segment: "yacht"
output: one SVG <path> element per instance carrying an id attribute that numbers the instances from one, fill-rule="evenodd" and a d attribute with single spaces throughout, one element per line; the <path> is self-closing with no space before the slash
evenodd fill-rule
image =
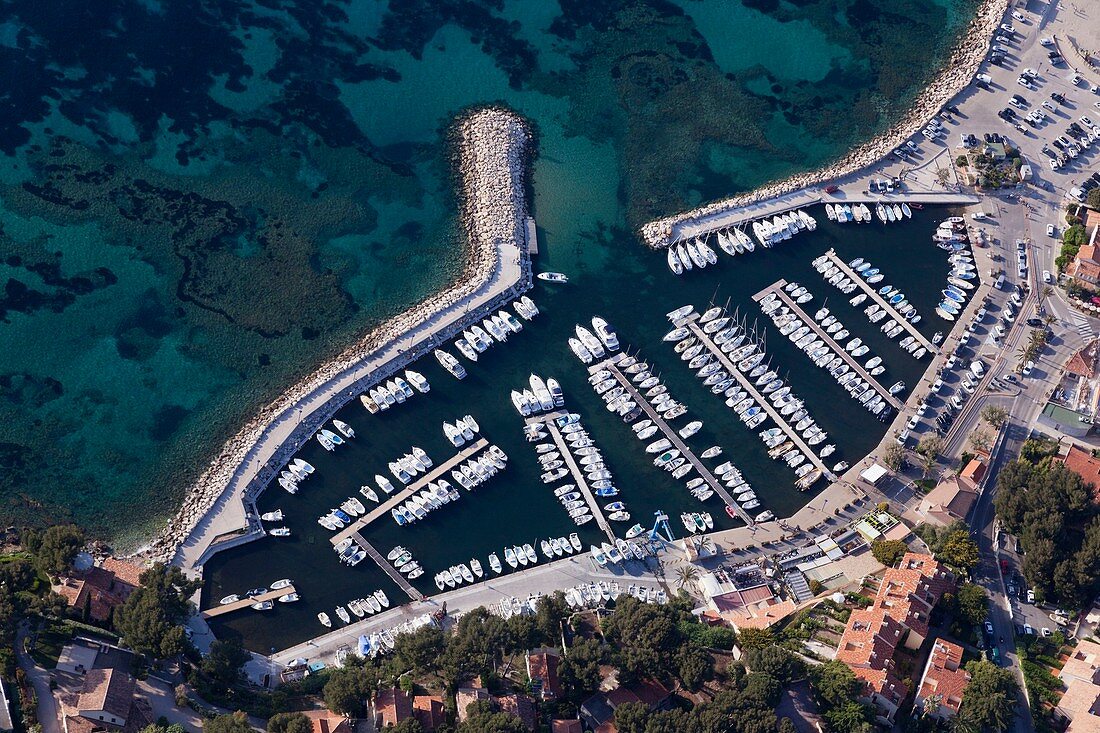
<path id="1" fill-rule="evenodd" d="M 458 360 L 449 353 L 441 349 L 436 349 L 433 353 L 440 365 L 455 377 L 462 380 L 467 374 L 465 369 Z"/>
<path id="2" fill-rule="evenodd" d="M 613 352 L 619 349 L 619 344 L 616 333 L 611 329 L 606 320 L 598 316 L 594 316 L 591 321 L 594 331 L 596 335 L 607 349 L 608 351 Z"/>

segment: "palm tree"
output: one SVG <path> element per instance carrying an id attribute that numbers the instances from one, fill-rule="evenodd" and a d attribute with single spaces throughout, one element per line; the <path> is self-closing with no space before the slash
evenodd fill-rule
<path id="1" fill-rule="evenodd" d="M 689 564 L 678 568 L 676 572 L 676 579 L 677 587 L 683 589 L 687 587 L 694 587 L 697 583 L 699 579 L 699 570 L 697 566 Z"/>
<path id="2" fill-rule="evenodd" d="M 710 555 L 715 553 L 717 549 L 713 540 L 710 537 L 704 536 L 699 539 L 698 547 L 700 554 L 706 554 Z"/>

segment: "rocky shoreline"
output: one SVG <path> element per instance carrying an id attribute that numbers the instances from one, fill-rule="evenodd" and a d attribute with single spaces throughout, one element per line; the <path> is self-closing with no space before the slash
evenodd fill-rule
<path id="1" fill-rule="evenodd" d="M 666 247 L 672 242 L 673 230 L 676 225 L 695 222 L 718 213 L 767 200 L 845 177 L 878 162 L 916 133 L 957 94 L 970 84 L 982 61 L 986 58 L 991 41 L 1008 8 L 1009 0 L 984 0 L 941 72 L 920 94 L 903 118 L 884 133 L 852 150 L 837 162 L 813 172 L 796 175 L 746 193 L 653 221 L 642 226 L 639 233 L 646 246 L 657 249 Z"/>
<path id="2" fill-rule="evenodd" d="M 525 186 L 530 165 L 532 134 L 528 123 L 513 111 L 498 107 L 484 107 L 467 111 L 453 123 L 449 137 L 458 180 L 459 211 L 467 257 L 462 272 L 453 285 L 382 324 L 261 409 L 252 419 L 224 444 L 184 497 L 180 508 L 157 537 L 139 556 L 148 561 L 173 561 L 178 550 L 208 513 L 217 510 L 219 501 L 244 501 L 250 521 L 248 528 L 241 528 L 231 539 L 262 532 L 250 506 L 287 459 L 326 420 L 367 387 L 431 349 L 432 343 L 450 336 L 432 332 L 428 324 L 492 284 L 500 265 L 501 247 L 512 242 L 526 261 L 525 220 L 528 214 Z M 252 455 L 270 428 L 289 418 L 300 404 L 333 390 L 333 385 L 391 349 L 397 340 L 419 329 L 426 330 L 421 342 L 426 347 L 413 353 L 397 351 L 397 355 L 382 362 L 348 388 L 337 389 L 321 407 L 302 417 L 292 436 L 270 457 L 252 477 L 246 475 L 257 457 Z M 518 293 L 530 286 L 530 264 L 524 261 L 520 280 Z"/>

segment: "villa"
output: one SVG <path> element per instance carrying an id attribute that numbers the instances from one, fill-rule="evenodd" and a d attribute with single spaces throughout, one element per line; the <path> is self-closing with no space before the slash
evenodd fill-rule
<path id="1" fill-rule="evenodd" d="M 1080 641 L 1061 670 L 1058 675 L 1066 689 L 1056 707 L 1056 714 L 1069 724 L 1064 733 L 1094 733 L 1100 730 L 1100 644 L 1088 641 Z"/>
<path id="2" fill-rule="evenodd" d="M 917 689 L 914 709 L 923 710 L 926 715 L 945 721 L 959 712 L 965 690 L 971 678 L 970 674 L 962 667 L 963 648 L 960 646 L 939 638 L 934 644 Z"/>

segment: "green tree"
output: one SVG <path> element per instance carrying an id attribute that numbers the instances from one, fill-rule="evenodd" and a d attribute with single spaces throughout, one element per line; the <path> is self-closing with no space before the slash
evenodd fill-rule
<path id="1" fill-rule="evenodd" d="M 904 457 L 904 451 L 902 447 L 894 442 L 890 442 L 885 447 L 882 458 L 884 465 L 892 471 L 897 472 L 901 469 Z"/>
<path id="2" fill-rule="evenodd" d="M 966 669 L 971 675 L 971 680 L 968 685 L 957 717 L 962 730 L 987 731 L 1006 731 L 1013 719 L 1018 689 L 1016 681 L 1012 673 L 984 660 L 968 662 Z"/>
<path id="3" fill-rule="evenodd" d="M 691 564 L 679 566 L 676 571 L 676 582 L 678 588 L 683 589 L 694 587 L 697 583 L 700 576 L 698 567 Z"/>
<path id="4" fill-rule="evenodd" d="M 1080 223 L 1076 223 L 1066 229 L 1063 233 L 1062 240 L 1064 244 L 1080 247 L 1087 243 L 1087 234 L 1084 226 Z"/>
<path id="5" fill-rule="evenodd" d="M 634 680 L 649 676 L 668 678 L 675 677 L 678 671 L 674 656 L 684 642 L 675 619 L 679 612 L 670 607 L 643 603 L 631 597 L 622 597 L 613 614 L 603 621 L 604 632 L 621 675 L 628 680 Z"/>
<path id="6" fill-rule="evenodd" d="M 488 706 L 478 706 L 478 703 L 472 703 L 468 709 L 477 710 L 466 721 L 459 725 L 457 729 L 458 733 L 527 733 L 526 728 L 520 719 L 512 715 L 501 712 L 493 712 L 484 708 Z"/>
<path id="7" fill-rule="evenodd" d="M 872 730 L 872 715 L 868 707 L 855 700 L 850 700 L 825 712 L 824 716 L 829 725 L 831 730 L 841 733 L 852 733 Z"/>
<path id="8" fill-rule="evenodd" d="M 772 645 L 767 647 L 747 649 L 744 656 L 746 664 L 753 673 L 768 674 L 783 683 L 787 683 L 796 678 L 802 671 L 802 664 L 798 657 L 781 647 Z"/>
<path id="9" fill-rule="evenodd" d="M 979 560 L 979 552 L 977 544 L 971 539 L 966 531 L 958 531 L 951 534 L 942 545 L 940 549 L 936 554 L 937 559 L 957 569 L 961 569 L 969 572 L 976 566 Z"/>
<path id="10" fill-rule="evenodd" d="M 958 616 L 963 623 L 973 626 L 982 623 L 988 615 L 988 598 L 984 589 L 975 584 L 966 583 L 959 586 L 955 596 L 956 607 Z"/>
<path id="11" fill-rule="evenodd" d="M 252 733 L 252 729 L 245 712 L 237 711 L 230 714 L 218 715 L 203 722 L 203 729 L 204 733 Z"/>
<path id="12" fill-rule="evenodd" d="M 905 542 L 898 540 L 876 540 L 872 545 L 872 553 L 876 560 L 888 567 L 895 567 L 909 549 Z"/>
<path id="13" fill-rule="evenodd" d="M 578 702 L 598 689 L 601 680 L 600 666 L 604 659 L 604 650 L 596 639 L 586 639 L 575 642 L 567 651 L 565 655 L 560 661 L 558 670 L 559 680 L 568 697 L 574 701 Z"/>
<path id="14" fill-rule="evenodd" d="M 700 689 L 704 683 L 713 677 L 713 663 L 710 655 L 706 652 L 689 644 L 682 645 L 676 655 L 677 675 L 687 689 L 695 691 Z"/>
<path id="15" fill-rule="evenodd" d="M 542 641 L 546 643 L 557 643 L 561 635 L 561 622 L 571 615 L 572 611 L 565 599 L 564 593 L 557 591 L 549 595 L 541 597 L 536 605 L 535 622 Z"/>
<path id="16" fill-rule="evenodd" d="M 164 659 L 180 654 L 190 646 L 183 629 L 183 624 L 190 612 L 189 598 L 201 585 L 201 581 L 187 579 L 178 567 L 158 563 L 141 574 L 138 587 L 118 610 L 115 616 L 115 625 L 126 645 L 138 652 L 156 658 Z"/>
<path id="17" fill-rule="evenodd" d="M 335 712 L 356 718 L 362 718 L 366 713 L 370 696 L 379 686 L 379 669 L 370 662 L 364 662 L 360 664 L 353 664 L 331 671 L 325 683 L 322 694 L 326 707 Z"/>
<path id="18" fill-rule="evenodd" d="M 645 733 L 649 714 L 648 706 L 641 702 L 628 702 L 620 705 L 614 710 L 614 720 L 616 728 L 622 733 Z"/>
<path id="19" fill-rule="evenodd" d="M 763 701 L 768 707 L 774 707 L 779 703 L 783 690 L 783 686 L 776 678 L 764 673 L 754 673 L 747 676 L 744 688 L 745 693 Z"/>
<path id="20" fill-rule="evenodd" d="M 385 728 L 385 733 L 423 733 L 423 728 L 420 722 L 415 718 L 407 718 L 396 725 Z"/>
<path id="21" fill-rule="evenodd" d="M 289 713 L 278 713 L 274 715 L 267 721 L 267 733 L 311 733 L 312 729 L 312 723 L 308 717 L 299 712 L 291 712 Z"/>
<path id="22" fill-rule="evenodd" d="M 40 533 L 28 532 L 24 542 L 34 557 L 36 566 L 43 572 L 51 576 L 62 574 L 71 568 L 73 561 L 85 542 L 85 536 L 80 528 L 72 524 L 52 525 Z"/>
<path id="23" fill-rule="evenodd" d="M 748 628 L 741 631 L 739 638 L 741 648 L 745 651 L 764 648 L 774 645 L 775 641 L 774 635 L 769 628 L 757 629 Z"/>
<path id="24" fill-rule="evenodd" d="M 425 626 L 411 633 L 401 634 L 396 637 L 393 653 L 393 659 L 396 666 L 401 669 L 411 671 L 416 677 L 436 670 L 441 656 L 445 647 L 442 631 L 435 626 Z"/>
<path id="25" fill-rule="evenodd" d="M 987 454 L 992 444 L 992 438 L 988 432 L 984 430 L 978 429 L 971 433 L 969 437 L 969 443 L 976 451 Z"/>
<path id="26" fill-rule="evenodd" d="M 839 706 L 858 697 L 860 685 L 851 669 L 845 664 L 837 660 L 832 660 L 811 668 L 811 684 L 820 705 L 824 708 L 831 708 Z"/>
<path id="27" fill-rule="evenodd" d="M 1089 208 L 1096 210 L 1100 210 L 1100 188 L 1093 188 L 1087 193 L 1086 204 Z"/>
<path id="28" fill-rule="evenodd" d="M 924 476 L 926 477 L 934 471 L 943 448 L 943 439 L 936 435 L 927 435 L 919 441 L 915 451 L 921 456 L 921 465 Z"/>
<path id="29" fill-rule="evenodd" d="M 203 658 L 200 667 L 203 673 L 212 684 L 225 687 L 230 687 L 242 681 L 243 677 L 242 671 L 243 665 L 249 661 L 250 655 L 242 646 L 239 640 L 235 638 L 227 638 L 222 640 L 215 640 L 211 645 L 209 654 Z"/>
<path id="30" fill-rule="evenodd" d="M 999 428 L 1004 425 L 1008 418 L 1008 413 L 1006 409 L 997 405 L 988 405 L 983 407 L 980 414 L 983 420 L 995 428 Z"/>

